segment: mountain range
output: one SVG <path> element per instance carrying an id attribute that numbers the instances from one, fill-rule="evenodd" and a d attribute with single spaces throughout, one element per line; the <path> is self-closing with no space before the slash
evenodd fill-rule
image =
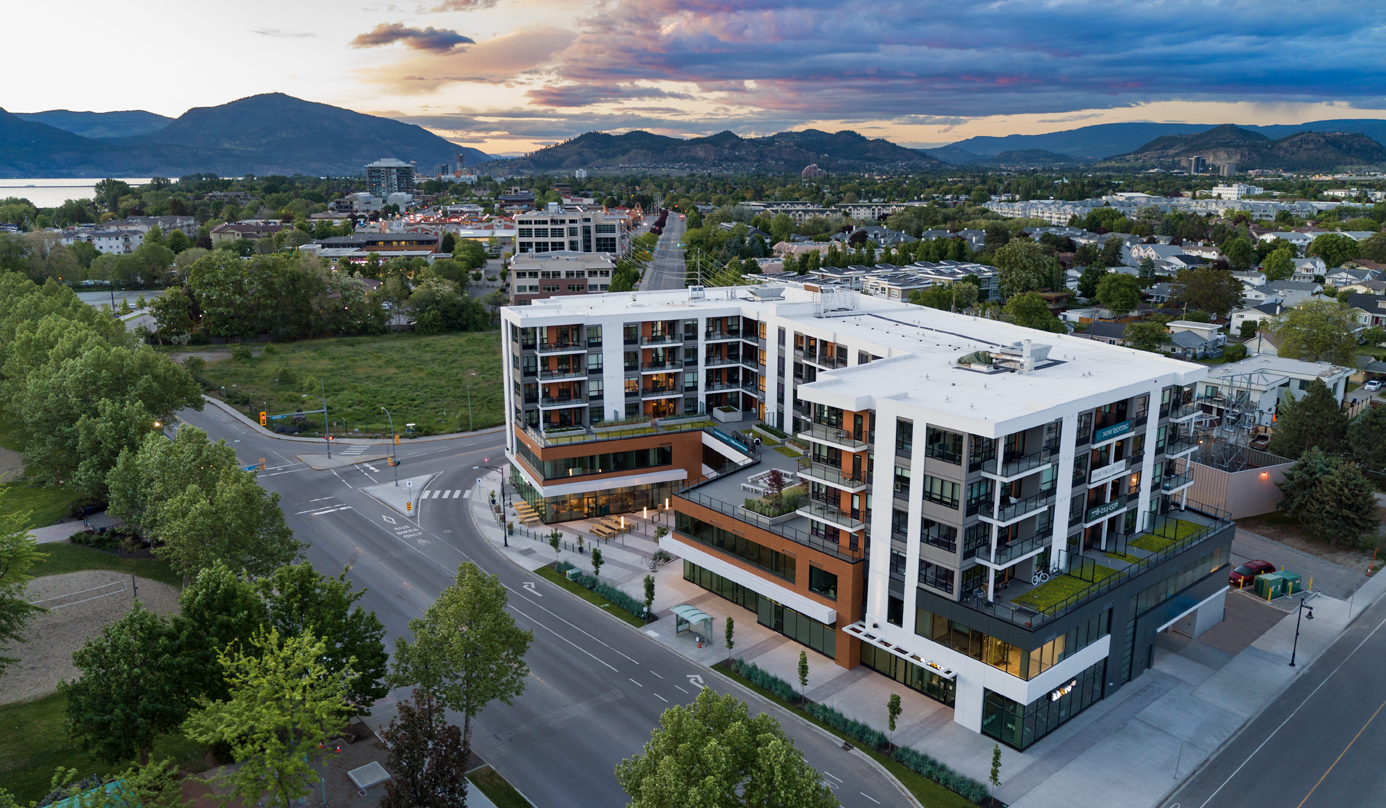
<path id="1" fill-rule="evenodd" d="M 1167 135 L 1155 139 L 1130 153 L 1109 158 L 1102 165 L 1117 167 L 1177 167 L 1190 157 L 1203 156 L 1211 166 L 1233 162 L 1240 169 L 1250 168 L 1307 171 L 1328 170 L 1345 167 L 1365 167 L 1386 164 L 1386 148 L 1365 134 L 1346 132 L 1300 132 L 1274 140 L 1263 134 L 1233 125 L 1223 125 L 1197 134 Z"/>
<path id="2" fill-rule="evenodd" d="M 0 177 L 176 176 L 207 172 L 227 176 L 283 174 L 330 176 L 360 176 L 366 163 L 389 156 L 416 163 L 422 173 L 431 173 L 438 164 L 452 165 L 461 153 L 468 165 L 492 159 L 481 151 L 456 145 L 418 126 L 275 93 L 252 96 L 218 106 L 193 108 L 172 121 L 143 111 L 88 113 L 59 110 L 37 113 L 13 114 L 0 109 Z"/>
<path id="3" fill-rule="evenodd" d="M 879 139 L 870 139 L 850 130 L 831 133 L 811 129 L 744 139 L 728 131 L 705 137 L 681 139 L 637 130 L 618 135 L 591 132 L 496 165 L 496 170 L 519 174 L 586 169 L 628 170 L 736 170 L 797 173 L 812 163 L 827 171 L 845 171 L 886 168 L 930 169 L 942 165 L 935 157 Z"/>
<path id="4" fill-rule="evenodd" d="M 1165 136 L 1199 134 L 1219 127 L 1211 124 L 1194 124 L 1136 122 L 1093 125 L 1074 129 L 1037 135 L 981 136 L 969 138 L 943 147 L 921 150 L 945 162 L 956 164 L 982 162 L 1003 152 L 1033 149 L 1040 149 L 1091 160 L 1098 160 L 1136 152 L 1146 144 Z M 1301 132 L 1341 132 L 1362 134 L 1380 143 L 1386 143 L 1386 120 L 1370 119 L 1331 119 L 1292 125 L 1240 126 L 1243 130 L 1260 134 L 1270 139 L 1282 139 Z"/>

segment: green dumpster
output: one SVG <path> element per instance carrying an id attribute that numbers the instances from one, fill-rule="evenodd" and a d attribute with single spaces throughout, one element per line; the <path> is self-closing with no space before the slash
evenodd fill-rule
<path id="1" fill-rule="evenodd" d="M 1255 592 L 1258 597 L 1268 600 L 1285 595 L 1285 581 L 1280 572 L 1273 572 L 1258 576 L 1255 580 Z"/>
<path id="2" fill-rule="evenodd" d="M 1285 583 L 1285 589 L 1284 594 L 1289 595 L 1299 593 L 1303 591 L 1303 586 L 1301 578 L 1299 574 L 1282 570 L 1278 574 Z"/>

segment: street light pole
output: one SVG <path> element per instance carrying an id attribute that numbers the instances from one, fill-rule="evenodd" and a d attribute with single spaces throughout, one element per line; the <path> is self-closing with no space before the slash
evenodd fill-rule
<path id="1" fill-rule="evenodd" d="M 1297 612 L 1296 629 L 1294 643 L 1292 649 L 1292 657 L 1289 666 L 1295 667 L 1295 660 L 1297 652 L 1297 643 L 1300 631 L 1300 626 L 1302 617 L 1305 610 L 1309 612 L 1308 617 L 1309 621 L 1313 619 L 1313 607 L 1306 606 L 1304 602 L 1304 598 L 1302 595 Z"/>
<path id="2" fill-rule="evenodd" d="M 320 379 L 320 388 L 323 392 L 323 395 L 313 397 L 319 397 L 323 404 L 325 439 L 327 446 L 327 454 L 329 460 L 331 457 L 330 427 L 328 420 L 327 405 L 325 395 L 325 389 Z M 313 396 L 313 394 L 301 394 L 301 397 L 306 397 Z"/>
<path id="3" fill-rule="evenodd" d="M 397 438 L 394 432 L 392 417 L 388 409 L 382 406 L 381 409 L 386 412 L 390 422 L 391 434 L 391 446 L 390 453 L 392 462 L 391 464 L 394 471 L 394 484 L 397 488 L 398 483 L 397 460 L 394 447 L 394 443 Z"/>
<path id="4" fill-rule="evenodd" d="M 468 404 L 469 426 L 469 432 L 474 430 L 472 411 L 470 392 L 470 378 L 477 375 L 475 371 L 471 371 L 468 375 L 466 382 Z"/>

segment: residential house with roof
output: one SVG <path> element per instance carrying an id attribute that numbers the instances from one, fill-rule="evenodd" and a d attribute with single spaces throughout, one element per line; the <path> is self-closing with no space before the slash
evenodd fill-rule
<path id="1" fill-rule="evenodd" d="M 1328 271 L 1324 276 L 1325 284 L 1341 289 L 1356 283 L 1378 279 L 1380 273 L 1375 270 L 1359 268 L 1344 268 Z"/>
<path id="2" fill-rule="evenodd" d="M 1284 309 L 1283 303 L 1278 300 L 1267 301 L 1233 311 L 1230 316 L 1230 330 L 1235 334 L 1239 334 L 1243 323 L 1249 321 L 1263 323 L 1280 314 Z"/>
<path id="3" fill-rule="evenodd" d="M 1085 327 L 1073 332 L 1073 336 L 1101 342 L 1111 345 L 1125 345 L 1124 338 L 1127 323 L 1102 320 L 1094 320 Z"/>
<path id="4" fill-rule="evenodd" d="M 1327 275 L 1328 267 L 1322 258 L 1315 256 L 1307 258 L 1293 258 L 1294 270 L 1290 280 L 1304 282 L 1312 282 L 1317 277 Z"/>
<path id="5" fill-rule="evenodd" d="M 1228 408 L 1252 411 L 1256 425 L 1269 426 L 1273 424 L 1280 404 L 1289 397 L 1302 397 L 1315 379 L 1323 380 L 1340 406 L 1345 396 L 1349 377 L 1359 371 L 1325 362 L 1308 362 L 1261 353 L 1236 362 L 1210 367 L 1208 376 L 1197 384 L 1196 402 L 1204 413 L 1215 418 L 1221 417 Z"/>
<path id="6" fill-rule="evenodd" d="M 1358 282 L 1339 287 L 1340 292 L 1344 291 L 1363 294 L 1374 295 L 1386 295 L 1386 280 L 1379 279 Z"/>
<path id="7" fill-rule="evenodd" d="M 1220 356 L 1226 343 L 1226 336 L 1220 332 L 1220 326 L 1216 324 L 1181 320 L 1176 320 L 1167 324 L 1171 339 L 1168 351 L 1171 355 L 1184 359 L 1191 360 Z"/>
<path id="8" fill-rule="evenodd" d="M 1307 300 L 1312 299 L 1322 293 L 1323 287 L 1322 283 L 1290 281 L 1275 281 L 1256 287 L 1244 288 L 1244 302 L 1248 304 L 1256 304 L 1278 300 L 1288 308 L 1292 308 Z"/>
<path id="9" fill-rule="evenodd" d="M 1356 293 L 1349 293 L 1338 298 L 1342 300 L 1346 297 L 1345 303 L 1350 307 L 1361 312 L 1357 319 L 1364 327 L 1386 326 L 1386 296 L 1372 295 Z"/>

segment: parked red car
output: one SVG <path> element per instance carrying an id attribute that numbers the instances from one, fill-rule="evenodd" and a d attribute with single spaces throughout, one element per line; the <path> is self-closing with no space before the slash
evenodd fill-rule
<path id="1" fill-rule="evenodd" d="M 1255 578 L 1260 575 L 1276 571 L 1276 566 L 1264 560 L 1252 560 L 1234 568 L 1229 574 L 1229 586 L 1236 588 L 1243 588 L 1251 586 Z"/>

